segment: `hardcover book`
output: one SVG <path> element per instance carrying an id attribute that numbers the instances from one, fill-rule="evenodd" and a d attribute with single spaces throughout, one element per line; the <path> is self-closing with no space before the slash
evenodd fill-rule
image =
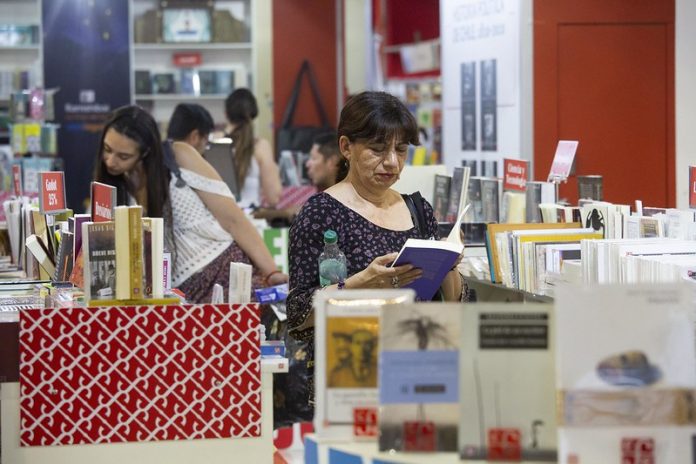
<path id="1" fill-rule="evenodd" d="M 200 87 L 200 95 L 210 95 L 217 94 L 217 77 L 218 71 L 210 70 L 199 70 L 198 72 Z"/>
<path id="2" fill-rule="evenodd" d="M 173 73 L 158 73 L 153 75 L 152 79 L 153 85 L 153 94 L 176 94 L 176 83 L 175 78 Z"/>
<path id="3" fill-rule="evenodd" d="M 116 247 L 115 226 L 114 222 L 86 222 L 82 224 L 83 241 L 82 248 L 85 301 L 89 302 L 94 300 L 105 299 L 111 299 L 115 298 L 116 282 Z"/>
<path id="4" fill-rule="evenodd" d="M 324 438 L 351 440 L 358 438 L 375 440 L 377 435 L 377 425 L 378 391 L 377 387 L 379 340 L 379 317 L 381 308 L 393 306 L 401 308 L 404 304 L 413 302 L 414 294 L 411 290 L 327 290 L 318 292 L 314 298 L 315 320 L 315 364 L 316 410 L 314 418 L 315 429 L 318 436 Z"/>
<path id="5" fill-rule="evenodd" d="M 143 233 L 142 206 L 116 206 L 115 211 L 115 235 L 116 241 L 115 245 L 116 255 L 116 299 L 143 299 Z"/>
<path id="6" fill-rule="evenodd" d="M 499 222 L 499 218 L 502 188 L 500 179 L 490 178 L 482 178 L 481 183 L 482 219 L 482 222 L 491 223 L 491 222 L 495 223 Z"/>
<path id="7" fill-rule="evenodd" d="M 526 185 L 526 222 L 531 223 L 538 223 L 542 222 L 542 218 L 541 211 L 539 207 L 539 204 L 556 203 L 556 187 L 553 183 L 547 182 L 529 181 Z"/>
<path id="8" fill-rule="evenodd" d="M 554 342 L 552 305 L 521 303 L 482 303 L 458 308 L 461 315 L 460 360 L 460 401 L 459 452 L 462 459 L 493 460 L 556 461 L 556 413 L 554 375 Z"/>
<path id="9" fill-rule="evenodd" d="M 152 83 L 150 71 L 144 70 L 135 70 L 135 93 L 139 95 L 147 95 L 152 94 Z"/>
<path id="10" fill-rule="evenodd" d="M 422 276 L 404 287 L 413 289 L 416 293 L 418 300 L 427 301 L 433 298 L 448 273 L 452 268 L 464 249 L 463 245 L 445 241 L 416 239 L 410 238 L 404 244 L 392 266 L 398 266 L 410 264 L 423 270 Z"/>
<path id="11" fill-rule="evenodd" d="M 457 443 L 459 388 L 458 362 L 459 352 L 461 304 L 420 303 L 396 307 L 383 307 L 380 323 L 379 399 L 380 403 L 380 430 L 379 451 L 415 451 L 419 452 L 456 451 Z"/>
<path id="12" fill-rule="evenodd" d="M 163 277 L 163 218 L 142 218 L 143 228 L 143 263 L 144 285 L 144 296 L 150 298 L 162 298 L 164 294 Z"/>

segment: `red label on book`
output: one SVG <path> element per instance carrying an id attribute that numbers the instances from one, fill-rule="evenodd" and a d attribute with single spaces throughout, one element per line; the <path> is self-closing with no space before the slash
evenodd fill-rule
<path id="1" fill-rule="evenodd" d="M 622 456 L 621 461 L 622 464 L 655 464 L 654 453 L 654 440 L 651 438 L 628 438 L 623 438 L 621 442 L 621 452 Z"/>
<path id="2" fill-rule="evenodd" d="M 550 171 L 548 178 L 548 181 L 556 180 L 565 181 L 570 174 L 579 141 L 565 141 L 561 140 L 558 143 Z"/>
<path id="3" fill-rule="evenodd" d="M 116 188 L 109 185 L 97 182 L 92 182 L 91 201 L 91 213 L 93 222 L 97 222 L 114 221 L 114 212 L 116 197 Z"/>
<path id="4" fill-rule="evenodd" d="M 527 179 L 529 162 L 528 161 L 513 159 L 504 159 L 504 179 L 503 186 L 504 190 L 521 191 L 525 191 Z"/>
<path id="5" fill-rule="evenodd" d="M 202 63 L 202 57 L 201 53 L 174 53 L 172 58 L 174 66 L 181 67 L 189 67 L 200 66 Z"/>
<path id="6" fill-rule="evenodd" d="M 15 164 L 12 166 L 13 182 L 13 195 L 17 197 L 22 196 L 22 169 L 20 164 Z"/>
<path id="7" fill-rule="evenodd" d="M 488 460 L 503 461 L 521 461 L 521 434 L 518 429 L 506 428 L 493 428 L 488 430 Z"/>
<path id="8" fill-rule="evenodd" d="M 689 207 L 696 210 L 696 166 L 690 166 L 689 169 Z"/>
<path id="9" fill-rule="evenodd" d="M 435 426 L 433 422 L 409 421 L 405 421 L 403 428 L 403 435 L 404 451 L 436 451 L 436 441 Z"/>
<path id="10" fill-rule="evenodd" d="M 353 426 L 354 436 L 359 437 L 375 437 L 378 435 L 377 412 L 376 408 L 355 408 L 353 411 L 353 420 L 354 424 Z"/>
<path id="11" fill-rule="evenodd" d="M 64 173 L 62 171 L 52 171 L 48 172 L 39 172 L 40 188 L 40 209 L 41 213 L 61 212 L 66 209 L 65 202 Z"/>

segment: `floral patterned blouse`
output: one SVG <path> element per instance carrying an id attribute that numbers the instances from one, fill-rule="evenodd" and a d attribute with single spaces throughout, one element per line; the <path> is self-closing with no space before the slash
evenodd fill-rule
<path id="1" fill-rule="evenodd" d="M 292 336 L 299 340 L 313 341 L 313 321 L 306 321 L 311 312 L 312 300 L 315 291 L 320 288 L 319 280 L 318 259 L 324 247 L 323 234 L 328 229 L 334 230 L 338 235 L 338 246 L 347 257 L 347 275 L 350 276 L 364 269 L 377 257 L 399 251 L 408 238 L 438 238 L 438 226 L 429 203 L 423 199 L 424 212 L 426 219 L 426 237 L 420 236 L 416 228 L 400 231 L 388 229 L 378 226 L 326 193 L 322 192 L 311 197 L 305 204 L 296 218 L 290 230 L 289 251 L 290 293 L 287 300 L 288 328 Z"/>

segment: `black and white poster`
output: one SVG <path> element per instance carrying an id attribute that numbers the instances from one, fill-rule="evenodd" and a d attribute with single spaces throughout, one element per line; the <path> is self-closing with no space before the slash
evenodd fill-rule
<path id="1" fill-rule="evenodd" d="M 461 146 L 462 150 L 477 150 L 476 141 L 476 61 L 461 63 L 461 101 L 462 141 Z"/>
<path id="2" fill-rule="evenodd" d="M 481 75 L 480 84 L 481 112 L 481 151 L 497 151 L 497 59 L 480 61 L 480 71 Z"/>

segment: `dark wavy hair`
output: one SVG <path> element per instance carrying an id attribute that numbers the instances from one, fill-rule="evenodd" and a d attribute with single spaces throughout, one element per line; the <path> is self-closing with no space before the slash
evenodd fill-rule
<path id="1" fill-rule="evenodd" d="M 408 109 L 399 99 L 388 93 L 376 91 L 365 91 L 351 97 L 346 103 L 341 112 L 338 127 L 338 138 L 345 135 L 351 142 L 362 141 L 374 141 L 385 143 L 395 139 L 399 142 L 404 142 L 414 145 L 420 145 L 418 126 L 414 117 Z"/>
<path id="2" fill-rule="evenodd" d="M 240 189 L 243 188 L 245 179 L 250 166 L 255 147 L 255 138 L 253 126 L 253 121 L 258 115 L 258 108 L 257 101 L 250 89 L 240 88 L 234 91 L 226 98 L 225 105 L 225 111 L 227 119 L 230 123 L 236 125 L 230 136 L 233 141 L 233 147 L 234 151 L 233 162 L 237 176 L 237 182 Z"/>
<path id="3" fill-rule="evenodd" d="M 128 194 L 135 196 L 135 192 L 130 192 L 124 175 L 114 176 L 108 173 L 103 157 L 104 141 L 106 133 L 112 129 L 137 143 L 144 172 L 144 181 L 146 182 L 147 204 L 142 205 L 148 217 L 162 217 L 171 224 L 171 212 L 169 208 L 169 195 L 168 186 L 170 178 L 169 170 L 165 167 L 162 143 L 158 126 L 152 116 L 140 107 L 133 105 L 118 108 L 114 111 L 102 130 L 94 173 L 93 180 L 117 187 L 117 205 L 128 205 Z"/>

